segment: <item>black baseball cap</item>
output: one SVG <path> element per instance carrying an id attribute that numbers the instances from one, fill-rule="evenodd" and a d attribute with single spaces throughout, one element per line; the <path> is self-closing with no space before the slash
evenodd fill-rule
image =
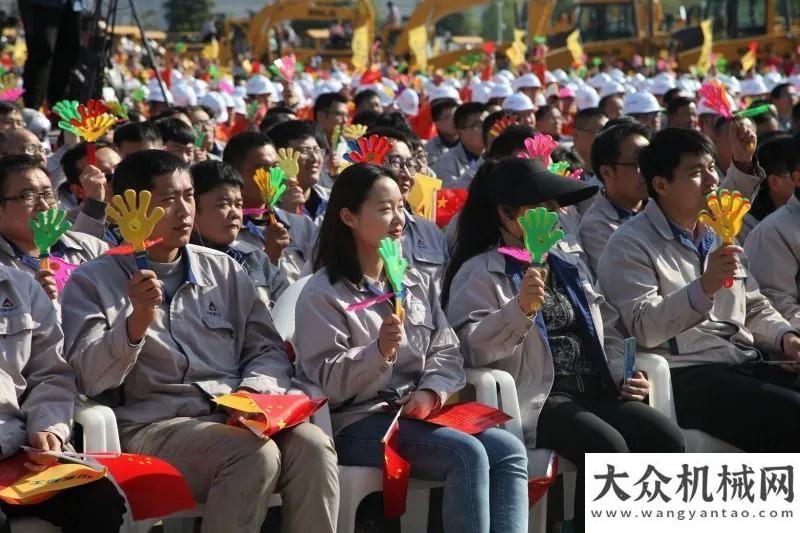
<path id="1" fill-rule="evenodd" d="M 582 180 L 565 177 L 548 170 L 538 159 L 534 160 L 525 158 L 508 158 L 497 162 L 492 172 L 496 179 L 492 180 L 491 187 L 495 201 L 498 205 L 519 206 L 534 205 L 549 201 L 555 201 L 562 207 L 573 205 L 590 198 L 597 193 L 599 187 L 589 184 Z"/>

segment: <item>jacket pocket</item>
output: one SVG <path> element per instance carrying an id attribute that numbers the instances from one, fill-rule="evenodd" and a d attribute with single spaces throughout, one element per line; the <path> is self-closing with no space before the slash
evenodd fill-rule
<path id="1" fill-rule="evenodd" d="M 28 333 L 40 326 L 40 324 L 34 320 L 29 313 L 23 313 L 14 315 L 0 316 L 0 335 L 5 336 L 10 336 L 21 335 L 28 331 Z"/>

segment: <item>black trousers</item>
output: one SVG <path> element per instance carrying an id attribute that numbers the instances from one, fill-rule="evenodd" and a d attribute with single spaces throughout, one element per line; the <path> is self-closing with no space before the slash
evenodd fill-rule
<path id="1" fill-rule="evenodd" d="M 10 533 L 10 519 L 25 517 L 37 517 L 61 528 L 64 533 L 117 533 L 122 525 L 125 512 L 125 502 L 114 484 L 106 478 L 94 482 L 65 490 L 50 499 L 35 505 L 10 505 L 0 501 L 0 533 Z"/>
<path id="2" fill-rule="evenodd" d="M 675 407 L 679 425 L 686 429 L 700 429 L 747 452 L 800 452 L 800 375 L 788 372 L 777 366 L 758 363 L 745 363 L 735 366 L 711 364 L 671 369 Z"/>
<path id="3" fill-rule="evenodd" d="M 558 380 L 555 389 L 545 402 L 538 421 L 536 447 L 552 449 L 575 464 L 578 470 L 576 483 L 573 524 L 575 533 L 583 533 L 585 529 L 584 505 L 585 489 L 583 480 L 585 467 L 584 453 L 596 453 L 655 452 L 680 453 L 684 451 L 684 440 L 680 429 L 669 418 L 642 402 L 618 400 L 616 391 L 595 390 L 590 392 L 558 392 Z"/>
<path id="4" fill-rule="evenodd" d="M 72 11 L 68 6 L 62 9 L 32 3 L 26 0 L 19 0 L 19 10 L 25 29 L 25 36 L 28 55 L 24 68 L 23 79 L 25 90 L 23 97 L 26 108 L 39 109 L 46 99 L 50 106 L 65 97 L 69 81 L 69 76 L 79 57 L 80 47 L 80 13 Z"/>

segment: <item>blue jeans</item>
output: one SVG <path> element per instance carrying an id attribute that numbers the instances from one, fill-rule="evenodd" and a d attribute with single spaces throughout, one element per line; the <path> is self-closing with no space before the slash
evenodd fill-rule
<path id="1" fill-rule="evenodd" d="M 441 481 L 445 482 L 442 512 L 445 532 L 470 533 L 525 533 L 528 527 L 527 470 L 527 454 L 523 443 L 509 432 L 498 428 L 493 428 L 473 436 L 462 432 L 413 419 L 401 418 L 400 423 L 398 453 L 411 464 L 411 477 L 429 481 Z M 383 467 L 383 445 L 380 440 L 388 429 L 392 416 L 382 413 L 369 416 L 342 429 L 335 439 L 340 465 Z"/>

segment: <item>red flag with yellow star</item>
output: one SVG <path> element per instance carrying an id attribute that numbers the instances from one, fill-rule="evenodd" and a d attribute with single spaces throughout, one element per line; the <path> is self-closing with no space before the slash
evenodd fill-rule
<path id="1" fill-rule="evenodd" d="M 462 209 L 467 199 L 468 194 L 468 190 L 464 189 L 441 189 L 436 191 L 437 196 L 436 223 L 441 229 L 449 224 L 454 215 Z"/>
<path id="2" fill-rule="evenodd" d="M 265 440 L 285 428 L 290 428 L 307 420 L 327 402 L 327 398 L 312 399 L 303 394 L 272 395 L 238 392 L 218 397 L 213 400 L 219 405 L 246 415 L 234 417 L 229 423 L 233 425 L 240 425 L 252 431 Z"/>
<path id="3" fill-rule="evenodd" d="M 119 453 L 121 454 L 87 454 L 107 468 L 110 475 L 127 499 L 134 520 L 139 520 L 166 516 L 182 510 L 195 508 L 195 504 L 189 486 L 179 471 L 169 463 L 154 457 L 135 454 Z"/>
<path id="4" fill-rule="evenodd" d="M 405 513 L 406 505 L 406 498 L 410 476 L 410 464 L 397 452 L 399 423 L 395 417 L 389 430 L 383 440 L 384 446 L 383 491 L 383 510 L 385 518 L 398 518 Z"/>

